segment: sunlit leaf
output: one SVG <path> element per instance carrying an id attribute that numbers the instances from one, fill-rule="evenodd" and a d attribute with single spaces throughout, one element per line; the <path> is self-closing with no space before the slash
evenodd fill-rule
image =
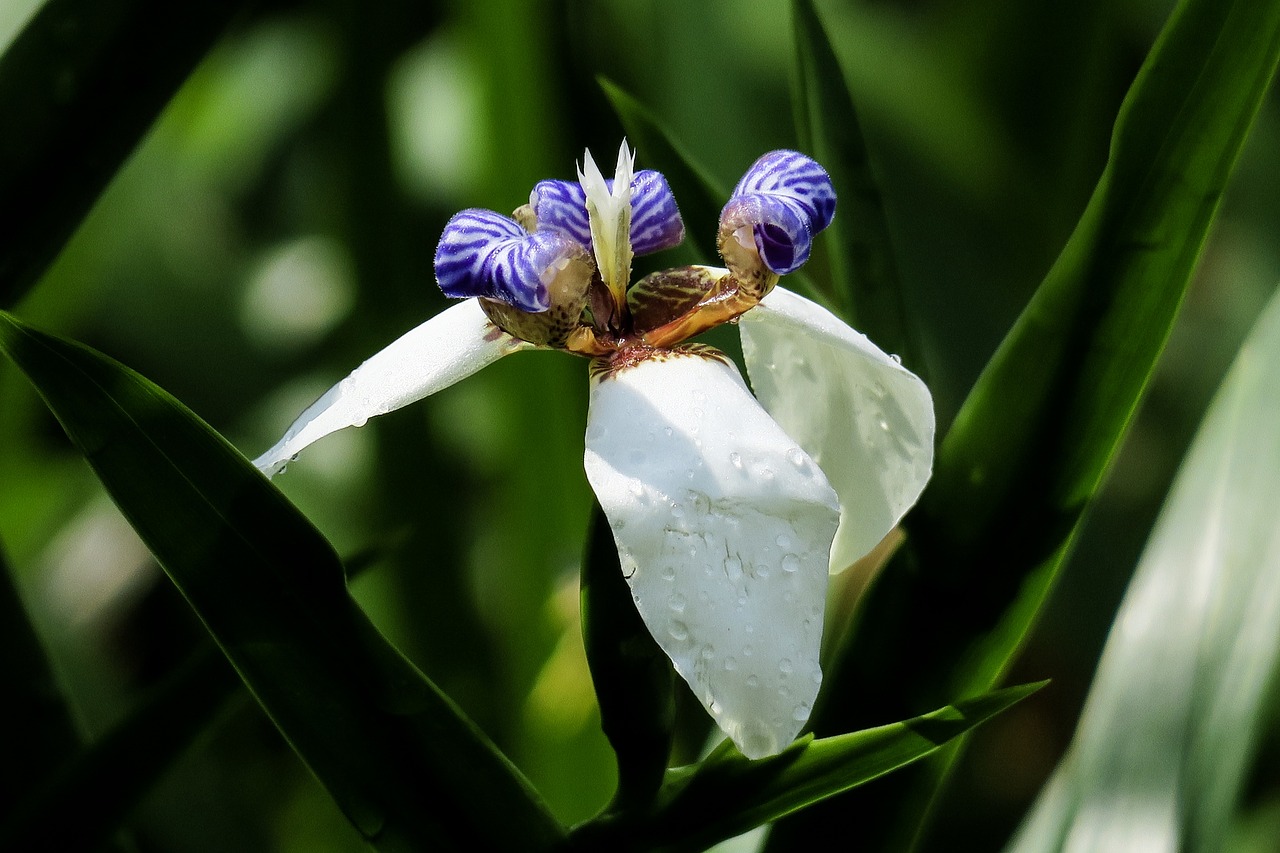
<path id="1" fill-rule="evenodd" d="M 1280 646 L 1280 478 L 1280 299 L 1278 295 L 1260 320 L 1215 399 L 1178 476 L 1119 611 L 1070 750 L 1011 849 L 1016 851 L 1117 850 L 1142 847 L 1203 851 L 1226 850 L 1227 831 L 1267 709 L 1267 690 L 1275 678 Z"/>
<path id="2" fill-rule="evenodd" d="M 700 764 L 671 771 L 657 802 L 649 813 L 611 815 L 577 830 L 577 839 L 597 846 L 592 849 L 636 849 L 693 852 L 863 784 L 927 756 L 947 742 L 995 716 L 1042 687 L 1043 683 L 1010 688 L 952 704 L 934 712 L 898 723 L 824 739 L 804 739 L 778 756 L 754 761 L 746 759 L 727 743 Z"/>
<path id="3" fill-rule="evenodd" d="M 0 134 L 0 305 L 11 305 L 36 282 L 175 92 L 235 16 L 250 3 L 206 0 L 175 4 L 148 0 L 48 0 L 0 59 L 0 111 L 6 131 Z"/>
<path id="4" fill-rule="evenodd" d="M 139 375 L 87 347 L 32 329 L 11 315 L 0 313 L 0 348 L 26 373 L 136 530 L 188 600 L 269 715 L 362 834 L 382 848 L 474 845 L 541 850 L 555 842 L 561 832 L 520 776 L 446 698 L 387 643 L 347 594 L 342 565 L 326 540 L 230 445 L 172 397 Z"/>

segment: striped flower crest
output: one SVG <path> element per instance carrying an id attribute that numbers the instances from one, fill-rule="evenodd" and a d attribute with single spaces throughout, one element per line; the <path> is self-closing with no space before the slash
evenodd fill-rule
<path id="1" fill-rule="evenodd" d="M 794 151 L 772 151 L 751 165 L 721 212 L 716 242 L 724 267 L 696 265 L 661 270 L 632 282 L 632 258 L 679 245 L 685 228 L 670 187 L 660 172 L 634 169 L 634 156 L 624 142 L 612 178 L 606 178 L 587 151 L 575 180 L 542 180 L 512 217 L 472 208 L 449 219 L 435 253 L 435 271 L 442 292 L 462 301 L 411 330 L 373 356 L 309 407 L 256 465 L 270 475 L 323 436 L 422 399 L 515 352 L 542 347 L 590 357 L 590 395 L 584 450 L 584 471 L 612 530 L 622 570 L 643 624 L 717 725 L 751 759 L 778 753 L 795 738 L 808 719 L 822 679 L 819 659 L 828 573 L 848 567 L 879 543 L 917 499 L 932 470 L 934 419 L 930 392 L 915 375 L 823 308 L 777 284 L 809 258 L 814 236 L 831 222 L 836 202 L 830 179 L 818 163 Z M 751 388 L 730 358 L 691 337 L 727 322 L 736 322 Z"/>

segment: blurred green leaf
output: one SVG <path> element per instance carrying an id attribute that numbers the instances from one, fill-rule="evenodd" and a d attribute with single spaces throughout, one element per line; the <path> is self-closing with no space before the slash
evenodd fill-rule
<path id="1" fill-rule="evenodd" d="M 1080 222 L 1049 274 L 975 386 L 940 449 L 933 482 L 910 520 L 910 543 L 871 588 L 826 690 L 814 727 L 821 734 L 906 714 L 943 696 L 983 691 L 999 679 L 1026 635 L 1072 540 L 1077 524 L 1116 449 L 1165 342 L 1230 173 L 1280 56 L 1280 6 L 1268 0 L 1187 0 L 1174 12 L 1127 95 L 1115 125 L 1110 159 Z M 919 797 L 913 798 L 895 831 L 886 801 L 867 800 L 864 824 L 874 844 L 903 845 L 919 825 Z M 932 780 L 916 779 L 926 800 L 948 762 L 934 762 Z M 908 613 L 927 612 L 937 617 L 926 633 Z M 903 802 L 903 791 L 887 787 L 876 793 Z M 850 819 L 844 808 L 827 814 L 831 821 Z M 796 825 L 794 833 L 813 833 L 812 825 Z"/>
<path id="2" fill-rule="evenodd" d="M 4 550 L 0 545 L 0 648 L 4 648 L 6 699 L 3 716 L 5 731 L 10 734 L 0 769 L 0 826 L 7 823 L 20 796 L 47 777 L 51 769 L 77 752 L 81 742 L 59 685 L 14 582 Z M 0 842 L 5 837 L 0 830 Z"/>
<path id="3" fill-rule="evenodd" d="M 1158 841 L 1166 850 L 1215 851 L 1226 849 L 1229 826 L 1267 710 L 1267 689 L 1275 682 L 1280 644 L 1280 458 L 1280 297 L 1278 293 L 1248 339 L 1213 403 L 1186 458 L 1119 611 L 1071 747 L 1011 849 L 1023 853 L 1074 849 L 1086 838 L 1090 849 L 1132 849 Z"/>
<path id="4" fill-rule="evenodd" d="M 918 374 L 924 365 L 907 314 L 880 189 L 871 163 L 854 102 L 827 33 L 811 0 L 796 0 L 792 3 L 795 32 L 797 134 L 801 145 L 827 169 L 837 193 L 838 211 L 824 240 L 818 241 L 817 251 L 829 255 L 835 292 L 832 299 L 851 323 L 888 351 L 896 353 Z"/>
<path id="5" fill-rule="evenodd" d="M 673 666 L 643 623 L 622 572 L 614 539 L 606 517 L 597 504 L 592 512 L 592 528 L 581 576 L 581 604 L 584 644 L 601 713 L 601 725 L 617 757 L 619 781 L 613 807 L 626 808 L 647 804 L 660 787 L 672 748 L 675 710 Z"/>
<path id="6" fill-rule="evenodd" d="M 934 752 L 945 743 L 984 722 L 1042 687 L 1042 683 L 1009 688 L 948 706 L 928 714 L 894 724 L 819 740 L 806 738 L 778 756 L 754 761 L 746 759 L 727 743 L 699 764 L 670 771 L 657 802 L 649 813 L 615 814 L 579 828 L 572 839 L 585 849 L 697 851 L 872 780 Z"/>
<path id="7" fill-rule="evenodd" d="M 716 263 L 719 256 L 715 241 L 716 229 L 721 209 L 729 197 L 729 190 L 720 185 L 705 169 L 693 161 L 687 151 L 661 123 L 648 108 L 607 78 L 599 77 L 598 82 L 616 112 L 639 159 L 646 168 L 652 168 L 664 174 L 678 203 L 686 229 L 686 238 L 698 254 L 696 263 Z"/>
<path id="8" fill-rule="evenodd" d="M 555 843 L 561 832 L 516 771 L 441 693 L 390 646 L 349 597 L 340 561 L 324 538 L 229 444 L 176 400 L 143 377 L 85 346 L 38 331 L 0 312 L 0 348 L 27 374 L 137 531 L 183 593 L 270 716 L 363 835 L 382 849 L 414 849 L 426 846 L 543 849 Z"/>
<path id="9" fill-rule="evenodd" d="M 0 305 L 12 305 L 38 280 L 166 104 L 234 17 L 251 3 L 204 0 L 177 4 L 150 0 L 47 0 L 0 59 L 0 114 L 8 131 L 0 135 Z"/>
<path id="10" fill-rule="evenodd" d="M 27 778 L 23 797 L 5 800 L 15 805 L 10 815 L 0 821 L 0 848 L 7 850 L 50 849 L 51 836 L 56 837 L 56 849 L 69 851 L 97 849 L 115 831 L 173 761 L 224 707 L 228 699 L 241 684 L 223 657 L 211 647 L 202 650 L 150 694 L 126 720 L 63 764 L 51 763 L 43 769 L 55 771 L 46 783 L 35 785 Z"/>

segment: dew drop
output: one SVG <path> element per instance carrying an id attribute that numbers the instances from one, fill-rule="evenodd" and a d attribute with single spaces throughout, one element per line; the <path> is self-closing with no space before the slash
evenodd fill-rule
<path id="1" fill-rule="evenodd" d="M 727 576 L 731 581 L 736 581 L 742 578 L 743 572 L 743 566 L 741 560 L 735 556 L 728 556 L 724 561 L 724 569 Z"/>
<path id="2" fill-rule="evenodd" d="M 767 579 L 770 575 L 771 571 L 768 564 L 761 563 L 754 566 L 754 576 L 759 579 Z"/>
<path id="3" fill-rule="evenodd" d="M 901 364 L 902 362 L 901 356 L 897 354 L 890 354 L 890 358 L 897 364 Z"/>
<path id="4" fill-rule="evenodd" d="M 793 447 L 787 451 L 786 456 L 789 462 L 798 469 L 803 470 L 807 465 L 807 461 L 804 453 L 799 447 Z"/>
<path id="5" fill-rule="evenodd" d="M 747 645 L 743 647 L 742 653 L 746 657 L 750 657 L 754 654 L 754 650 L 752 646 Z"/>
<path id="6" fill-rule="evenodd" d="M 744 625 L 744 632 L 748 634 L 753 634 L 755 629 L 753 624 L 749 624 Z"/>
<path id="7" fill-rule="evenodd" d="M 687 603 L 685 596 L 676 592 L 668 598 L 668 605 L 671 610 L 677 613 L 683 612 Z"/>
<path id="8" fill-rule="evenodd" d="M 733 657 L 729 657 L 725 659 L 723 666 L 726 671 L 732 671 L 736 670 L 737 666 L 737 660 Z"/>
<path id="9" fill-rule="evenodd" d="M 748 677 L 745 682 L 747 686 L 752 687 L 757 687 L 759 684 L 759 677 L 753 674 Z"/>
<path id="10" fill-rule="evenodd" d="M 667 437 L 671 437 L 674 431 L 672 427 L 668 426 L 663 429 L 664 433 Z"/>
<path id="11" fill-rule="evenodd" d="M 807 721 L 810 715 L 811 711 L 810 707 L 807 704 L 801 703 L 794 708 L 793 713 L 793 718 L 795 721 L 802 722 Z"/>
<path id="12" fill-rule="evenodd" d="M 641 496 L 644 492 L 644 485 L 638 480 L 632 480 L 629 485 L 629 489 L 634 496 Z"/>
<path id="13" fill-rule="evenodd" d="M 774 470 L 768 466 L 763 466 L 760 471 L 760 476 L 766 480 L 771 480 L 774 478 L 775 474 Z"/>
<path id="14" fill-rule="evenodd" d="M 687 640 L 689 635 L 687 626 L 683 623 L 676 620 L 671 620 L 668 625 L 668 632 L 672 638 L 678 641 L 682 641 Z"/>
<path id="15" fill-rule="evenodd" d="M 791 543 L 791 539 L 787 536 L 783 534 L 779 534 L 775 539 L 776 544 L 781 548 L 785 549 L 790 547 Z"/>
<path id="16" fill-rule="evenodd" d="M 887 421 L 883 418 L 879 420 L 879 426 L 881 430 L 885 431 L 889 431 L 889 425 Z"/>
<path id="17" fill-rule="evenodd" d="M 794 668 L 790 659 L 784 658 L 779 662 L 779 671 L 783 674 L 790 674 Z"/>
<path id="18" fill-rule="evenodd" d="M 777 690 L 778 696 L 785 698 L 789 697 L 791 692 L 789 688 L 785 686 L 780 686 Z"/>
<path id="19" fill-rule="evenodd" d="M 661 575 L 664 580 L 671 581 L 675 580 L 676 572 L 674 566 L 667 566 L 663 568 Z"/>
<path id="20" fill-rule="evenodd" d="M 702 647 L 700 654 L 701 658 L 705 660 L 712 660 L 715 656 L 715 647 L 709 644 Z"/>
<path id="21" fill-rule="evenodd" d="M 352 426 L 357 427 L 357 428 L 362 427 L 367 423 L 368 419 L 367 417 L 357 417 L 352 420 Z"/>
<path id="22" fill-rule="evenodd" d="M 798 557 L 794 554 L 787 553 L 783 556 L 781 562 L 781 566 L 784 572 L 793 573 L 799 569 L 800 562 Z"/>
<path id="23" fill-rule="evenodd" d="M 743 468 L 743 464 L 741 456 L 737 451 L 731 451 L 729 454 L 729 459 L 734 468 L 741 470 Z"/>

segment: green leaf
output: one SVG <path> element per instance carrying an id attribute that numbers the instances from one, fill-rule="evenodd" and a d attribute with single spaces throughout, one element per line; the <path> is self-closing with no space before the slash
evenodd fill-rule
<path id="1" fill-rule="evenodd" d="M 859 619 L 829 681 L 814 727 L 823 734 L 930 705 L 942 695 L 980 691 L 997 682 L 1024 639 L 1067 552 L 1080 520 L 1127 426 L 1167 337 L 1226 183 L 1280 56 L 1280 6 L 1268 0 L 1186 0 L 1174 12 L 1129 91 L 1116 122 L 1109 161 L 1081 220 L 1051 271 L 977 383 L 940 448 L 933 482 L 909 522 L 909 541 L 860 605 Z M 907 844 L 903 835 L 881 838 L 891 807 L 876 801 L 863 816 L 873 844 Z M 895 832 L 915 833 L 919 820 L 917 797 Z M 919 789 L 926 800 L 948 764 L 943 760 Z M 922 632 L 911 613 L 930 613 L 930 631 Z M 906 799 L 902 791 L 884 786 L 885 798 Z M 832 810 L 827 819 L 847 822 L 850 813 Z M 797 836 L 814 832 L 813 825 L 796 825 Z"/>
<path id="2" fill-rule="evenodd" d="M 47 849 L 51 835 L 55 833 L 59 850 L 95 850 L 116 830 L 172 762 L 218 714 L 241 683 L 223 657 L 210 647 L 203 649 L 163 683 L 126 720 L 67 761 L 50 765 L 56 771 L 44 784 L 32 785 L 29 778 L 24 796 L 5 800 L 16 805 L 0 823 L 0 848 L 8 850 Z M 67 815 L 75 815 L 74 821 L 64 820 Z"/>
<path id="3" fill-rule="evenodd" d="M 646 168 L 652 168 L 664 174 L 678 203 L 686 229 L 686 239 L 697 250 L 697 263 L 715 263 L 719 256 L 715 241 L 716 229 L 720 213 L 729 196 L 729 189 L 723 187 L 689 156 L 685 148 L 666 129 L 648 108 L 607 78 L 599 77 L 598 82 L 619 117 L 631 145 Z"/>
<path id="4" fill-rule="evenodd" d="M 203 0 L 176 4 L 154 0 L 47 0 L 0 59 L 0 112 L 9 131 L 0 135 L 0 305 L 11 305 L 36 282 L 178 88 L 236 15 L 250 3 Z"/>
<path id="5" fill-rule="evenodd" d="M 0 547 L 0 648 L 4 648 L 6 696 L 4 716 L 7 739 L 4 761 L 0 765 L 0 826 L 8 821 L 21 794 L 43 781 L 53 768 L 77 752 L 81 741 L 44 650 L 24 607 L 2 547 Z"/>
<path id="6" fill-rule="evenodd" d="M 129 369 L 82 345 L 38 331 L 0 311 L 0 348 L 26 373 L 125 514 L 195 610 L 265 710 L 361 833 L 383 849 L 455 848 L 546 849 L 562 833 L 515 770 L 446 698 L 383 638 L 347 594 L 341 562 L 323 536 L 225 440 L 164 391 Z"/>
<path id="7" fill-rule="evenodd" d="M 1184 462 L 1134 576 L 1101 659 L 1073 744 L 1011 849 L 1023 853 L 1064 850 L 1066 837 L 1088 837 L 1093 849 L 1124 849 L 1137 837 L 1161 839 L 1171 850 L 1212 851 L 1227 849 L 1228 827 L 1266 716 L 1268 687 L 1275 683 L 1280 652 L 1280 534 L 1280 395 L 1280 296 L 1276 295 L 1253 331 L 1219 391 Z"/>
<path id="8" fill-rule="evenodd" d="M 919 374 L 923 365 L 915 335 L 908 318 L 882 198 L 851 93 L 828 36 L 811 0 L 796 0 L 792 3 L 796 46 L 796 91 L 797 134 L 801 144 L 827 169 L 837 193 L 838 211 L 824 240 L 818 241 L 817 251 L 828 256 L 834 283 L 833 301 L 842 309 L 848 321 L 886 350 L 901 355 L 907 365 Z"/>
<path id="9" fill-rule="evenodd" d="M 592 514 L 592 530 L 581 575 L 581 606 L 585 649 L 601 713 L 601 724 L 617 758 L 619 780 L 613 808 L 631 808 L 647 804 L 660 788 L 672 747 L 675 718 L 674 669 L 642 621 L 622 572 L 613 535 L 602 510 L 596 505 Z"/>
<path id="10" fill-rule="evenodd" d="M 1005 689 L 950 705 L 933 712 L 895 724 L 818 740 L 806 738 L 778 756 L 754 761 L 746 759 L 727 743 L 701 763 L 671 771 L 656 804 L 649 814 L 616 814 L 579 828 L 572 839 L 590 849 L 696 851 L 870 781 L 931 754 L 947 742 L 995 716 L 1042 687 L 1043 683 Z"/>

